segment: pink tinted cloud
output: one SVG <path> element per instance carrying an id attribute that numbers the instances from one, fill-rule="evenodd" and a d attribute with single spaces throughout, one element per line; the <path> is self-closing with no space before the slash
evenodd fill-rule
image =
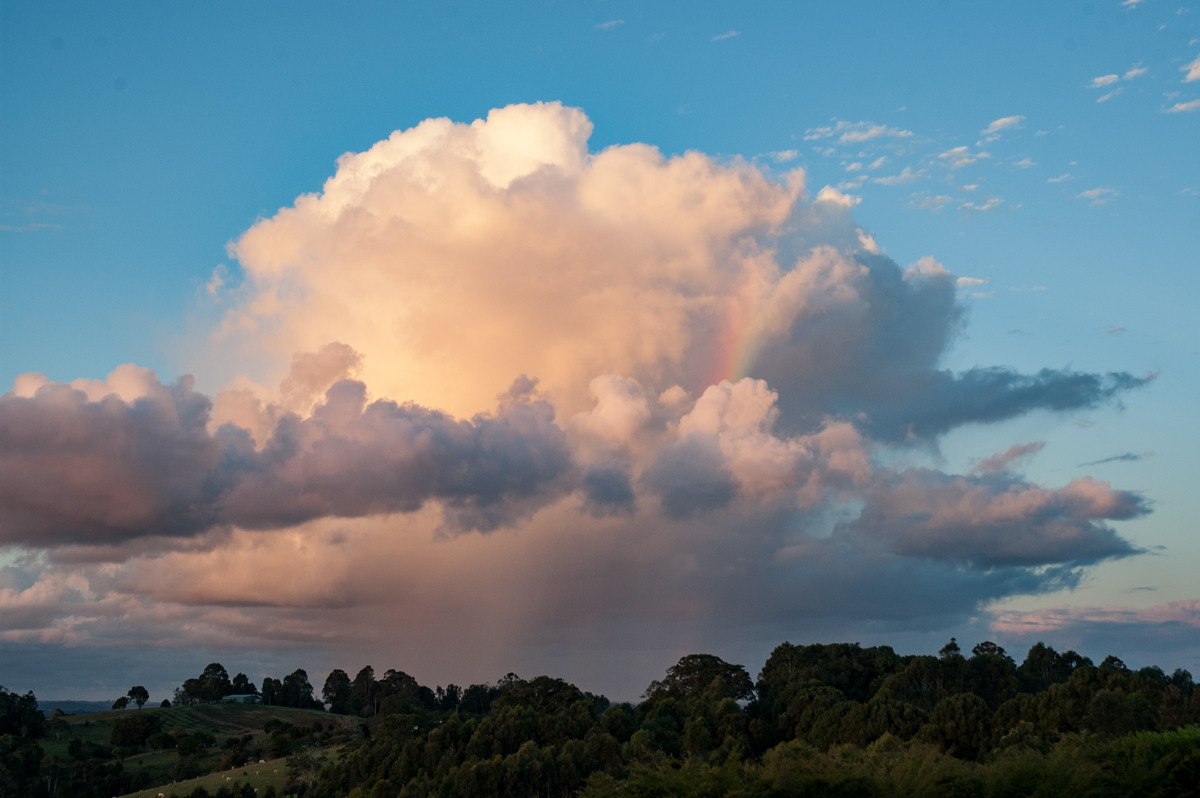
<path id="1" fill-rule="evenodd" d="M 1107 484 L 1084 477 L 1058 489 L 1043 488 L 1010 476 L 953 476 L 926 469 L 909 469 L 878 481 L 865 492 L 865 506 L 860 518 L 846 525 L 847 532 L 874 537 L 904 555 L 968 561 L 981 565 L 1035 565 L 1053 562 L 1086 564 L 1113 557 L 1127 556 L 1138 551 L 1102 521 L 1130 519 L 1149 512 L 1146 503 L 1138 494 L 1112 490 Z"/>
<path id="2" fill-rule="evenodd" d="M 693 153 L 668 158 L 644 143 L 588 151 L 591 123 L 582 112 L 551 103 L 506 107 L 468 125 L 432 119 L 342 159 L 323 189 L 254 224 L 234 247 L 244 275 L 209 355 L 247 373 L 210 399 L 185 379 L 167 386 L 144 369 L 123 366 L 105 380 L 62 384 L 27 374 L 0 401 L 0 543 L 39 554 L 21 583 L 0 596 L 23 640 L 122 641 L 138 622 L 163 645 L 238 645 L 241 632 L 269 626 L 272 646 L 295 641 L 346 648 L 386 628 L 429 668 L 483 655 L 502 673 L 532 654 L 599 662 L 593 654 L 637 646 L 688 653 L 707 641 L 781 639 L 805 623 L 945 624 L 1000 598 L 1075 584 L 1082 565 L 1137 552 L 1106 523 L 1145 513 L 1141 497 L 1086 478 L 1058 488 L 1035 485 L 1014 473 L 1033 445 L 1013 448 L 966 476 L 881 464 L 880 451 L 928 443 L 962 424 L 1001 421 L 1036 409 L 1066 412 L 1107 402 L 1147 381 L 1130 375 L 978 368 L 955 374 L 938 365 L 965 322 L 955 274 L 928 258 L 907 269 L 886 257 L 853 220 L 851 202 L 805 195 L 799 171 L 778 182 L 752 165 Z M 841 125 L 823 136 L 903 137 L 907 132 Z"/>

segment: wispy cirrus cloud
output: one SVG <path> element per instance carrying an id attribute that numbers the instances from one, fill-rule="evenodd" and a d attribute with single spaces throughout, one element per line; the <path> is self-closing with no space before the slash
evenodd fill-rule
<path id="1" fill-rule="evenodd" d="M 992 211 L 1003 205 L 1003 200 L 998 197 L 989 197 L 980 202 L 966 202 L 960 205 L 960 210 L 978 213 L 984 213 Z"/>
<path id="2" fill-rule="evenodd" d="M 1127 452 L 1117 455 L 1086 462 L 1078 464 L 1077 468 L 1082 468 L 1118 462 L 1138 462 L 1156 455 L 1152 450 L 1139 453 Z"/>
<path id="3" fill-rule="evenodd" d="M 890 138 L 905 139 L 914 136 L 911 131 L 896 127 L 864 121 L 854 122 L 835 119 L 832 125 L 807 130 L 804 136 L 805 140 L 819 140 L 832 138 L 841 143 L 860 143 L 881 138 Z"/>
<path id="4" fill-rule="evenodd" d="M 951 169 L 958 169 L 990 157 L 989 153 L 983 151 L 971 152 L 967 146 L 961 145 L 939 153 L 937 157 L 939 162 Z"/>
<path id="5" fill-rule="evenodd" d="M 1127 81 L 1135 79 L 1148 73 L 1149 69 L 1139 64 L 1132 67 L 1121 74 L 1111 73 L 1096 77 L 1089 83 L 1088 88 L 1103 88 L 1114 87 L 1097 98 L 1096 103 L 1105 103 L 1124 92 L 1124 86 L 1113 86 L 1123 80 Z"/>
<path id="6" fill-rule="evenodd" d="M 890 186 L 903 185 L 915 182 L 924 178 L 927 174 L 922 170 L 915 170 L 910 166 L 904 166 L 899 173 L 873 178 L 872 181 L 881 185 Z"/>

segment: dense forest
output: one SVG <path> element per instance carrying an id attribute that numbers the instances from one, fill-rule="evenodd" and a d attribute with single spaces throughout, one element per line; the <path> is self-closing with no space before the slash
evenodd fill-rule
<path id="1" fill-rule="evenodd" d="M 900 656 L 887 646 L 780 644 L 753 680 L 745 668 L 702 653 L 684 657 L 648 686 L 639 704 L 612 703 L 558 678 L 505 676 L 496 683 L 428 688 L 401 671 L 332 671 L 318 692 L 303 669 L 256 686 L 240 673 L 233 677 L 217 662 L 180 686 L 167 706 L 199 706 L 238 694 L 266 705 L 322 710 L 331 722 L 301 729 L 282 722 L 260 734 L 229 737 L 220 747 L 220 768 L 236 768 L 265 756 L 287 756 L 292 775 L 286 785 L 258 793 L 267 796 L 379 798 L 397 796 L 922 796 L 1199 795 L 1200 785 L 1200 695 L 1186 670 L 1131 669 L 1112 655 L 1097 665 L 1085 657 L 1036 643 L 1019 664 L 994 642 L 979 643 L 966 655 L 953 639 L 935 656 Z M 65 760 L 44 754 L 39 744 L 57 720 L 43 718 L 32 694 L 19 695 L 0 689 L 0 797 L 110 796 L 152 785 L 135 783 L 120 761 L 141 748 L 174 750 L 181 779 L 206 745 L 215 749 L 216 741 L 165 726 L 156 710 L 130 710 L 114 724 L 109 746 L 78 746 Z M 229 785 L 211 792 L 199 786 L 182 797 L 255 795 L 251 785 Z M 145 688 L 133 687 L 124 704 L 146 702 Z"/>

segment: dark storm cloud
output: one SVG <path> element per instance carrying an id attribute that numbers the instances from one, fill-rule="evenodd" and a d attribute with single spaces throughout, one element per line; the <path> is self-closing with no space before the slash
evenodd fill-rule
<path id="1" fill-rule="evenodd" d="M 878 481 L 865 492 L 863 514 L 839 528 L 839 534 L 872 537 L 901 555 L 963 562 L 983 570 L 1000 566 L 1038 566 L 1053 563 L 1085 565 L 1140 552 L 1102 521 L 1125 520 L 1148 514 L 1150 504 L 1137 493 L 1112 490 L 1107 484 L 1084 477 L 1056 490 L 1042 488 L 1001 472 L 975 476 L 955 476 L 928 469 L 910 469 Z"/>
<path id="2" fill-rule="evenodd" d="M 113 393 L 93 402 L 84 392 L 62 384 L 45 384 L 32 396 L 3 395 L 0 406 L 0 542 L 28 546 L 111 545 L 146 536 L 192 536 L 221 523 L 271 529 L 320 517 L 348 517 L 414 511 L 433 498 L 443 501 L 461 528 L 489 529 L 510 522 L 560 494 L 572 468 L 565 433 L 554 424 L 554 412 L 544 401 L 512 400 L 498 413 L 461 421 L 425 408 L 386 401 L 367 402 L 363 384 L 346 380 L 335 383 L 308 419 L 286 413 L 261 451 L 255 449 L 248 431 L 226 424 L 210 435 L 207 428 L 211 403 L 185 379 L 171 386 L 151 384 L 146 395 L 127 402 Z"/>
<path id="3" fill-rule="evenodd" d="M 737 496 L 737 485 L 714 442 L 698 437 L 688 437 L 663 450 L 657 460 L 645 474 L 646 483 L 653 492 L 659 495 L 667 515 L 677 519 L 691 517 L 724 507 Z"/>
<path id="4" fill-rule="evenodd" d="M 1043 369 L 1032 375 L 1001 367 L 978 367 L 957 375 L 945 371 L 929 373 L 915 379 L 915 389 L 895 404 L 867 406 L 872 428 L 883 437 L 901 439 L 906 435 L 933 438 L 963 424 L 1000 422 L 1039 410 L 1063 412 L 1095 408 L 1130 390 L 1145 386 L 1157 375 L 1139 377 L 1123 372 L 1100 374 L 1073 371 L 1066 369 Z"/>

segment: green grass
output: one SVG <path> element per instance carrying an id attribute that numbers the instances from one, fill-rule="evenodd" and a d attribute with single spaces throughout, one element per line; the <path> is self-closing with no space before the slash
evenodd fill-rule
<path id="1" fill-rule="evenodd" d="M 284 757 L 251 764 L 225 771 L 211 773 L 192 779 L 169 783 L 127 794 L 120 798 L 156 798 L 161 793 L 169 798 L 184 798 L 198 786 L 202 786 L 211 794 L 224 785 L 237 789 L 246 783 L 260 792 L 272 784 L 281 795 L 292 773 Z M 332 761 L 341 754 L 342 745 L 319 749 L 310 752 L 322 767 Z"/>
<path id="2" fill-rule="evenodd" d="M 216 739 L 216 745 L 202 754 L 197 764 L 201 769 L 212 771 L 219 767 L 222 753 L 221 746 L 227 739 L 247 735 L 267 741 L 263 728 L 272 721 L 287 723 L 299 728 L 312 728 L 319 724 L 325 729 L 356 727 L 358 721 L 320 711 L 247 704 L 205 704 L 184 707 L 132 709 L 64 716 L 70 730 L 59 732 L 49 731 L 41 743 L 46 754 L 68 759 L 71 739 L 79 739 L 86 743 L 109 748 L 113 726 L 118 719 L 140 712 L 153 713 L 162 719 L 163 732 L 208 733 Z M 273 784 L 279 790 L 289 777 L 284 759 L 272 759 L 263 764 L 251 764 L 222 773 L 211 772 L 198 778 L 171 784 L 172 773 L 179 760 L 175 750 L 153 751 L 143 749 L 122 759 L 123 766 L 135 779 L 135 783 L 164 785 L 142 790 L 132 795 L 155 797 L 159 794 L 185 796 L 199 784 L 212 792 L 223 784 L 233 786 L 248 783 L 260 789 Z M 329 757 L 336 747 L 313 751 L 315 755 Z"/>
<path id="3" fill-rule="evenodd" d="M 177 782 L 173 784 L 169 783 L 128 794 L 125 798 L 156 798 L 161 793 L 165 795 L 183 798 L 189 794 L 198 786 L 202 786 L 211 794 L 224 785 L 238 788 L 247 783 L 261 791 L 272 784 L 281 795 L 291 773 L 284 758 L 248 765 L 228 771 L 211 773 L 192 779 Z"/>

